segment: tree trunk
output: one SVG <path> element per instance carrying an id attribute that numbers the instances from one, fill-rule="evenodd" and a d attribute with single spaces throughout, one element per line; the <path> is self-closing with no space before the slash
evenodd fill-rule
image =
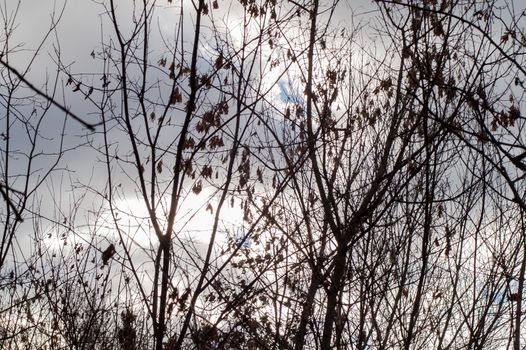
<path id="1" fill-rule="evenodd" d="M 346 247 L 339 247 L 334 262 L 334 270 L 331 277 L 331 284 L 329 288 L 327 299 L 327 307 L 325 315 L 321 348 L 323 350 L 327 350 L 331 349 L 331 342 L 335 319 L 338 313 L 337 306 L 338 296 L 341 291 L 343 278 L 345 273 L 347 251 Z"/>

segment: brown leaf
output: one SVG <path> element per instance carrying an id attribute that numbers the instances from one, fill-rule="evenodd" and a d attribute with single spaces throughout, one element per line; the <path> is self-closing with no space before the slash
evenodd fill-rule
<path id="1" fill-rule="evenodd" d="M 187 137 L 184 142 L 183 147 L 185 149 L 193 149 L 195 146 L 195 140 L 191 137 Z"/>
<path id="2" fill-rule="evenodd" d="M 193 189 L 192 188 L 193 193 L 198 194 L 202 191 L 202 185 L 201 181 L 198 181 L 198 182 L 194 184 Z"/>
<path id="3" fill-rule="evenodd" d="M 116 252 L 115 247 L 113 244 L 110 244 L 102 254 L 102 257 L 103 265 L 107 265 L 109 260 L 110 259 L 111 259 L 115 253 Z"/>
<path id="4" fill-rule="evenodd" d="M 220 54 L 216 59 L 214 65 L 214 66 L 216 69 L 220 69 L 223 65 L 224 63 L 224 58 L 222 54 Z"/>
<path id="5" fill-rule="evenodd" d="M 262 171 L 261 171 L 259 167 L 258 167 L 256 172 L 257 174 L 258 181 L 261 183 L 263 183 Z"/>
<path id="6" fill-rule="evenodd" d="M 175 78 L 175 70 L 174 72 L 175 66 L 174 68 L 174 63 L 172 62 L 169 68 L 169 78 L 172 80 L 176 79 Z"/>
<path id="7" fill-rule="evenodd" d="M 203 176 L 205 178 L 211 178 L 211 177 L 213 173 L 212 167 L 208 165 L 206 165 L 202 168 L 201 172 L 201 176 Z"/>
<path id="8" fill-rule="evenodd" d="M 93 92 L 93 87 L 90 87 L 85 97 L 86 100 Z"/>
<path id="9" fill-rule="evenodd" d="M 161 174 L 163 169 L 163 164 L 162 160 L 159 160 L 156 166 L 157 173 Z"/>
<path id="10" fill-rule="evenodd" d="M 196 106 L 194 102 L 188 101 L 185 106 L 185 111 L 189 111 L 194 112 L 196 110 Z"/>
<path id="11" fill-rule="evenodd" d="M 172 92 L 170 96 L 169 104 L 174 105 L 172 104 L 181 103 L 182 101 L 182 96 L 180 92 L 178 87 L 176 87 Z"/>
<path id="12" fill-rule="evenodd" d="M 219 148 L 224 146 L 224 143 L 222 138 L 217 135 L 215 135 L 210 139 L 209 144 L 209 148 L 213 150 L 214 149 Z"/>
<path id="13" fill-rule="evenodd" d="M 509 110 L 509 118 L 513 121 L 517 120 L 520 116 L 520 110 L 516 107 L 518 106 L 512 105 Z"/>
<path id="14" fill-rule="evenodd" d="M 193 173 L 193 168 L 192 161 L 189 159 L 185 159 L 187 160 L 184 160 L 182 165 L 183 169 L 185 172 L 185 174 L 190 175 Z"/>

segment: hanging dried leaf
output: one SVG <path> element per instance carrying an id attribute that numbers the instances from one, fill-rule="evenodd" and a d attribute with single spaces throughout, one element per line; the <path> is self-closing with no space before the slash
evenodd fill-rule
<path id="1" fill-rule="evenodd" d="M 192 189 L 193 193 L 198 194 L 202 191 L 202 185 L 201 181 L 199 181 L 195 183 Z"/>
<path id="2" fill-rule="evenodd" d="M 202 74 L 204 75 L 200 76 L 200 84 L 205 87 L 207 88 L 211 87 L 211 78 L 206 74 Z"/>
<path id="3" fill-rule="evenodd" d="M 183 147 L 185 149 L 193 149 L 195 146 L 195 140 L 191 137 L 187 137 L 184 142 Z"/>
<path id="4" fill-rule="evenodd" d="M 224 146 L 224 143 L 222 138 L 217 135 L 215 135 L 210 139 L 209 144 L 209 148 L 213 150 Z"/>
<path id="5" fill-rule="evenodd" d="M 444 208 L 442 204 L 440 203 L 437 208 L 437 214 L 440 219 L 443 216 Z"/>
<path id="6" fill-rule="evenodd" d="M 87 99 L 93 92 L 93 87 L 90 87 L 84 99 Z"/>
<path id="7" fill-rule="evenodd" d="M 218 57 L 217 57 L 215 61 L 214 66 L 216 69 L 220 69 L 223 65 L 224 63 L 224 59 L 222 53 L 220 53 Z"/>
<path id="8" fill-rule="evenodd" d="M 162 160 L 159 160 L 157 163 L 156 167 L 157 173 L 161 174 L 163 169 L 163 164 Z"/>
<path id="9" fill-rule="evenodd" d="M 169 78 L 172 80 L 176 79 L 175 78 L 175 74 L 174 70 L 175 70 L 174 62 L 172 62 L 169 68 Z"/>
<path id="10" fill-rule="evenodd" d="M 225 115 L 228 114 L 229 110 L 228 104 L 227 101 L 224 100 L 219 104 L 217 109 L 218 113 Z"/>
<path id="11" fill-rule="evenodd" d="M 183 161 L 182 167 L 185 172 L 185 174 L 190 175 L 193 173 L 193 168 L 192 163 L 190 159 L 187 159 Z"/>
<path id="12" fill-rule="evenodd" d="M 182 96 L 180 92 L 178 87 L 176 87 L 172 92 L 170 96 L 169 104 L 174 105 L 172 104 L 181 103 L 182 101 Z"/>
<path id="13" fill-rule="evenodd" d="M 186 288 L 185 292 L 184 292 L 178 300 L 179 306 L 179 311 L 180 311 L 184 310 L 191 291 L 190 288 Z"/>
<path id="14" fill-rule="evenodd" d="M 112 258 L 115 253 L 116 252 L 115 247 L 113 244 L 110 244 L 102 254 L 102 257 L 103 265 L 107 265 L 109 260 Z"/>
<path id="15" fill-rule="evenodd" d="M 192 101 L 188 101 L 185 106 L 185 111 L 189 111 L 194 112 L 196 109 L 196 105 Z"/>
<path id="16" fill-rule="evenodd" d="M 516 120 L 520 117 L 520 111 L 517 107 L 516 105 L 512 105 L 509 110 L 509 113 L 508 113 L 510 120 L 514 122 Z"/>
<path id="17" fill-rule="evenodd" d="M 284 119 L 290 119 L 291 114 L 290 107 L 287 106 L 284 117 L 286 118 Z"/>
<path id="18" fill-rule="evenodd" d="M 494 133 L 498 128 L 498 120 L 497 118 L 493 118 L 492 122 L 491 123 L 491 129 Z"/>
<path id="19" fill-rule="evenodd" d="M 256 172 L 257 174 L 258 181 L 261 183 L 263 183 L 263 181 L 262 172 L 260 168 L 258 167 Z"/>
<path id="20" fill-rule="evenodd" d="M 205 178 L 211 178 L 211 177 L 213 173 L 212 167 L 208 165 L 206 165 L 202 168 L 201 172 L 201 176 L 203 176 Z"/>

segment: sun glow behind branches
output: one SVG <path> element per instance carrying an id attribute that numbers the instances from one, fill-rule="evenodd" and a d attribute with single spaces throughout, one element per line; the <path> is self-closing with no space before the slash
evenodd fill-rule
<path id="1" fill-rule="evenodd" d="M 219 201 L 212 188 L 206 187 L 197 195 L 192 193 L 181 204 L 176 216 L 173 233 L 180 238 L 190 238 L 199 243 L 209 243 Z M 137 245 L 145 248 L 158 242 L 150 220 L 149 214 L 143 200 L 138 198 L 126 198 L 115 202 L 115 208 L 118 208 L 117 223 Z M 225 204 L 221 210 L 218 229 L 219 233 L 217 243 L 222 244 L 226 238 L 224 228 L 242 224 L 243 212 L 239 207 Z M 156 212 L 157 218 L 162 228 L 166 229 L 168 209 L 158 206 Z M 169 198 L 165 198 L 165 202 L 169 202 Z"/>

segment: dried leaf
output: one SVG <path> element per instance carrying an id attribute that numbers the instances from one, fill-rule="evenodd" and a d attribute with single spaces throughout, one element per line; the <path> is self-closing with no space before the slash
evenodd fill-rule
<path id="1" fill-rule="evenodd" d="M 184 142 L 183 147 L 185 149 L 193 149 L 195 146 L 195 140 L 191 137 L 187 137 Z"/>
<path id="2" fill-rule="evenodd" d="M 216 69 L 220 69 L 223 66 L 224 62 L 224 58 L 222 54 L 220 54 L 216 59 L 215 64 L 214 62 L 214 66 Z"/>
<path id="3" fill-rule="evenodd" d="M 510 120 L 514 121 L 518 119 L 520 116 L 520 110 L 516 107 L 518 106 L 512 105 L 509 110 L 509 116 Z"/>
<path id="4" fill-rule="evenodd" d="M 182 96 L 180 92 L 178 87 L 176 87 L 172 92 L 170 96 L 169 104 L 174 105 L 172 104 L 181 103 L 182 101 Z"/>
<path id="5" fill-rule="evenodd" d="M 172 62 L 169 68 L 169 78 L 172 80 L 176 79 L 175 78 L 175 70 L 174 72 L 175 66 L 174 68 L 174 63 Z"/>
<path id="6" fill-rule="evenodd" d="M 222 138 L 217 135 L 215 135 L 210 139 L 209 144 L 209 148 L 213 150 L 224 146 L 224 143 Z"/>
<path id="7" fill-rule="evenodd" d="M 261 183 L 263 183 L 263 181 L 262 172 L 260 168 L 258 167 L 256 172 L 257 174 L 258 181 Z"/>
<path id="8" fill-rule="evenodd" d="M 115 247 L 113 244 L 110 244 L 102 254 L 102 257 L 103 265 L 107 265 L 109 260 L 112 258 L 115 253 L 116 252 Z"/>
<path id="9" fill-rule="evenodd" d="M 93 87 L 90 87 L 84 99 L 87 99 L 93 92 Z"/>
<path id="10" fill-rule="evenodd" d="M 185 174 L 190 175 L 193 173 L 193 168 L 192 163 L 190 159 L 185 159 L 187 160 L 184 160 L 182 165 L 183 169 L 185 172 Z"/>
<path id="11" fill-rule="evenodd" d="M 213 170 L 211 166 L 207 165 L 206 165 L 202 168 L 201 172 L 201 176 L 203 176 L 205 178 L 211 178 L 212 174 L 213 174 Z"/>
<path id="12" fill-rule="evenodd" d="M 202 191 L 202 185 L 201 181 L 199 181 L 195 183 L 192 189 L 193 193 L 198 194 Z"/>

